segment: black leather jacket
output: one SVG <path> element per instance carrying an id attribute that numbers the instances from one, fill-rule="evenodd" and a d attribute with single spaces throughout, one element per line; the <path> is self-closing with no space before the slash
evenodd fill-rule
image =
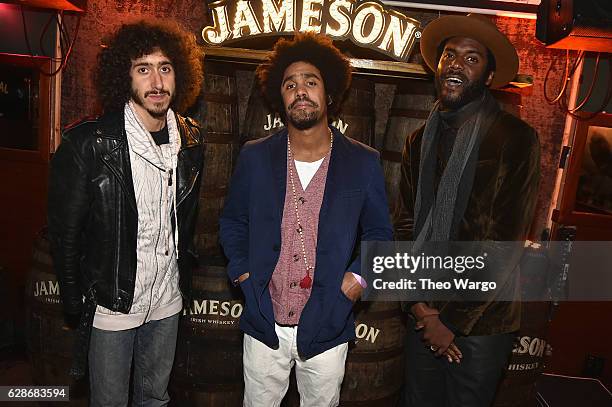
<path id="1" fill-rule="evenodd" d="M 67 130 L 59 147 L 51 162 L 48 209 L 49 235 L 55 271 L 59 279 L 64 310 L 68 314 L 80 314 L 83 304 L 83 296 L 113 311 L 128 313 L 132 305 L 136 273 L 137 256 L 136 252 L 138 216 L 132 178 L 128 145 L 124 127 L 123 112 L 106 114 L 97 119 L 83 121 Z M 178 210 L 177 217 L 179 225 L 179 263 L 180 288 L 184 300 L 188 300 L 191 290 L 191 271 L 196 262 L 192 238 L 195 224 L 204 148 L 199 128 L 193 120 L 176 115 L 181 141 L 178 157 L 176 200 Z"/>

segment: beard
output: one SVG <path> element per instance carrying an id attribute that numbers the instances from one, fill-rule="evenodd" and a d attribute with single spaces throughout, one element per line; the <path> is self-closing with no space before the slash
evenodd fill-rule
<path id="1" fill-rule="evenodd" d="M 320 109 L 319 105 L 311 100 L 306 98 L 296 99 L 293 103 L 288 106 L 287 119 L 296 129 L 301 130 L 305 130 L 311 128 L 319 121 L 320 117 Z M 303 109 L 294 110 L 293 107 L 296 103 L 304 101 L 309 102 L 313 110 L 308 112 Z"/>
<path id="2" fill-rule="evenodd" d="M 444 94 L 442 90 L 442 83 L 446 78 L 448 74 L 440 76 L 436 73 L 435 82 L 435 86 L 437 95 L 440 100 L 443 107 L 452 110 L 456 110 L 462 107 L 481 96 L 487 87 L 486 84 L 487 74 L 484 74 L 478 79 L 471 81 L 464 75 L 458 73 L 453 75 L 460 77 L 463 81 L 463 90 L 455 95 Z"/>
<path id="3" fill-rule="evenodd" d="M 132 89 L 131 94 L 131 98 L 135 103 L 139 105 L 147 111 L 152 117 L 157 118 L 161 118 L 165 117 L 170 106 L 174 100 L 174 95 L 169 92 L 164 90 L 160 91 L 149 91 L 145 92 L 143 97 L 134 89 Z M 165 94 L 169 95 L 169 101 L 167 101 L 156 103 L 147 103 L 146 98 L 149 94 Z"/>

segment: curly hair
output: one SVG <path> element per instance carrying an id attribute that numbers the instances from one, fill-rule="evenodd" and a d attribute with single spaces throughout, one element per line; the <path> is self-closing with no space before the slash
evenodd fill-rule
<path id="1" fill-rule="evenodd" d="M 322 35 L 307 32 L 295 35 L 292 40 L 280 39 L 275 45 L 272 53 L 265 62 L 258 66 L 256 73 L 262 93 L 271 107 L 280 114 L 282 119 L 286 119 L 285 111 L 281 91 L 281 86 L 284 73 L 287 67 L 295 62 L 306 62 L 315 66 L 322 73 L 326 94 L 332 97 L 332 102 L 328 107 L 328 116 L 333 120 L 338 113 L 346 91 L 350 85 L 352 71 L 348 59 L 335 47 L 330 39 Z"/>
<path id="2" fill-rule="evenodd" d="M 170 106 L 180 114 L 193 104 L 199 94 L 203 76 L 202 60 L 204 55 L 200 46 L 196 44 L 194 36 L 189 34 L 175 22 L 151 22 L 142 20 L 134 23 L 124 24 L 113 34 L 105 39 L 103 47 L 98 56 L 98 61 L 95 73 L 95 84 L 104 110 L 109 111 L 121 110 L 132 94 L 131 61 L 159 50 L 171 60 L 176 76 L 176 96 Z"/>

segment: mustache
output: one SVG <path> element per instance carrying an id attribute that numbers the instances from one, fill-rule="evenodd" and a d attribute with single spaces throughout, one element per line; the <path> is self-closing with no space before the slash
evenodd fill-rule
<path id="1" fill-rule="evenodd" d="M 311 107 L 318 107 L 318 105 L 313 101 L 306 97 L 301 97 L 303 98 L 296 98 L 296 100 L 289 105 L 289 109 L 293 109 L 297 103 L 306 102 L 308 102 Z"/>
<path id="2" fill-rule="evenodd" d="M 149 91 L 145 92 L 144 96 L 145 98 L 150 95 L 168 95 L 169 97 L 170 93 L 168 91 L 164 90 L 152 90 L 154 91 Z"/>

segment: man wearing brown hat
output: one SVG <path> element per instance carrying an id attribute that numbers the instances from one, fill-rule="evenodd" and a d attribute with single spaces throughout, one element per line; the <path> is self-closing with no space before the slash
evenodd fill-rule
<path id="1" fill-rule="evenodd" d="M 502 111 L 488 90 L 506 85 L 518 71 L 518 57 L 513 46 L 488 18 L 475 15 L 442 17 L 430 23 L 423 32 L 420 44 L 425 63 L 434 71 L 438 99 L 424 126 L 407 138 L 403 152 L 400 201 L 395 216 L 396 239 L 419 242 L 440 241 L 518 241 L 526 239 L 537 198 L 539 175 L 539 144 L 535 130 L 513 115 Z M 513 334 L 520 325 L 520 304 L 516 295 L 513 302 L 501 302 L 495 293 L 488 300 L 478 302 L 436 301 L 407 304 L 413 317 L 409 328 L 405 400 L 407 406 L 423 407 L 452 406 L 489 406 L 493 399 L 497 385 L 512 348 Z M 515 292 L 517 273 L 513 273 L 496 292 Z M 520 254 L 503 260 L 507 263 L 517 262 Z M 508 270 L 515 269 L 515 263 L 507 265 Z"/>

